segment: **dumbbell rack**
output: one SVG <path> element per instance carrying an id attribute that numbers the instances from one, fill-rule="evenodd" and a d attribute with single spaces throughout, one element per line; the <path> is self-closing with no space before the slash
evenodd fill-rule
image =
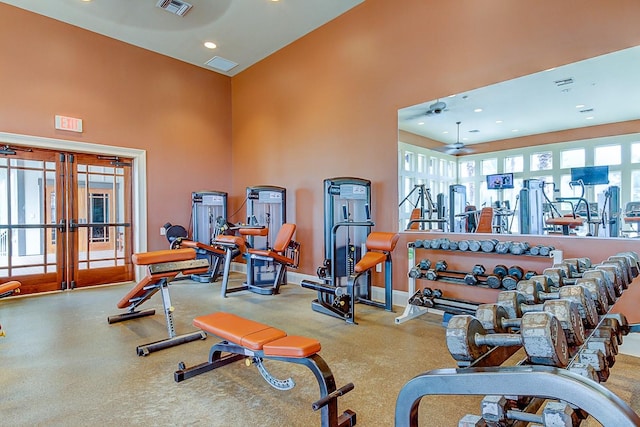
<path id="1" fill-rule="evenodd" d="M 599 383 L 607 380 L 596 374 L 593 367 L 581 362 L 581 354 L 592 349 L 588 343 L 593 340 L 607 341 L 621 343 L 622 335 L 628 334 L 633 328 L 623 315 L 617 314 L 615 309 L 611 308 L 606 312 L 601 312 L 595 325 L 588 331 L 587 338 L 581 346 L 568 347 L 569 361 L 565 368 L 547 366 L 531 365 L 528 359 L 524 359 L 515 366 L 500 366 L 519 350 L 519 346 L 494 347 L 475 360 L 458 362 L 459 369 L 442 369 L 429 371 L 410 380 L 401 390 L 397 400 L 395 419 L 397 426 L 418 426 L 418 407 L 422 398 L 428 395 L 475 395 L 504 396 L 501 401 L 503 405 L 499 420 L 528 420 L 541 419 L 536 414 L 543 403 L 557 400 L 570 406 L 566 406 L 572 413 L 567 425 L 578 425 L 590 415 L 604 426 L 640 426 L 640 417 L 622 400 Z M 640 286 L 640 279 L 634 280 L 638 275 L 638 258 L 635 254 L 635 262 L 627 264 L 629 274 L 626 279 L 616 274 L 616 286 L 626 289 Z M 497 422 L 490 409 L 486 414 L 483 401 L 483 416 L 467 415 L 460 422 L 460 426 L 483 425 L 487 422 Z M 602 357 L 606 362 L 606 370 L 616 361 L 613 352 Z M 617 254 L 608 260 L 618 258 Z M 625 271 L 624 266 L 618 272 Z"/>
<path id="2" fill-rule="evenodd" d="M 529 268 L 541 271 L 545 268 L 551 266 L 551 260 L 548 256 L 524 254 L 520 255 L 506 254 L 499 254 L 495 252 L 478 252 L 444 249 L 437 249 L 416 247 L 415 242 L 409 242 L 407 246 L 408 254 L 408 271 L 416 265 L 416 250 L 435 252 L 440 254 L 447 253 L 453 254 L 460 259 L 460 266 L 454 266 L 456 270 L 463 270 L 462 265 L 466 260 L 470 264 L 482 263 L 488 260 L 493 262 L 511 258 L 526 260 Z M 464 284 L 429 281 L 421 278 L 417 280 L 425 281 L 429 287 L 442 289 L 449 299 L 467 302 L 482 303 L 494 302 L 500 290 L 476 286 L 469 286 Z M 400 324 L 430 312 L 443 313 L 437 309 L 407 304 L 403 313 L 395 319 L 395 324 Z M 408 294 L 413 297 L 417 291 L 415 278 L 408 277 Z"/>

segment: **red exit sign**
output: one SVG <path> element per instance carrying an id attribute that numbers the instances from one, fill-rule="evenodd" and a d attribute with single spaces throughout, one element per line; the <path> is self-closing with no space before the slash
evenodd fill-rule
<path id="1" fill-rule="evenodd" d="M 83 131 L 82 126 L 82 119 L 64 116 L 56 115 L 55 118 L 55 129 L 68 131 L 77 132 L 81 133 Z"/>

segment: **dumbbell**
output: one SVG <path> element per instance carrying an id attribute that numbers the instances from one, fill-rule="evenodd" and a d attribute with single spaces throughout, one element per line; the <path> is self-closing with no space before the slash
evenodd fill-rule
<path id="1" fill-rule="evenodd" d="M 585 347 L 579 351 L 575 358 L 578 363 L 591 366 L 597 376 L 596 382 L 606 382 L 610 375 L 610 368 L 606 360 L 604 353 L 598 348 L 591 348 Z M 573 366 L 577 363 L 572 363 L 569 369 L 570 371 Z M 586 376 L 584 372 L 579 374 Z M 589 372 L 587 375 L 591 375 Z"/>
<path id="2" fill-rule="evenodd" d="M 476 264 L 472 269 L 472 273 L 466 273 L 463 280 L 465 284 L 473 286 L 477 285 L 479 282 L 479 280 L 477 276 L 483 276 L 485 273 L 485 267 L 480 264 Z"/>
<path id="3" fill-rule="evenodd" d="M 589 379 L 595 382 L 601 382 L 600 377 L 599 379 L 598 373 L 590 363 L 574 362 L 568 368 L 568 370 L 579 375 Z"/>
<path id="4" fill-rule="evenodd" d="M 610 319 L 615 320 L 614 326 L 618 332 L 621 336 L 626 335 L 630 332 L 630 325 L 629 325 L 625 315 L 621 313 L 608 313 L 605 317 L 605 319 Z M 620 343 L 621 345 L 621 340 Z"/>
<path id="5" fill-rule="evenodd" d="M 568 299 L 576 303 L 579 312 L 585 326 L 590 329 L 595 327 L 599 320 L 595 304 L 590 294 L 589 290 L 581 286 L 577 286 L 573 285 L 560 288 L 557 294 L 553 293 L 543 293 L 534 289 L 528 292 L 535 292 L 537 301 L 542 301 L 543 297 L 548 300 L 557 299 Z M 526 304 L 526 297 L 524 293 L 516 290 L 517 291 L 502 291 L 498 296 L 497 302 L 507 309 L 509 316 L 513 318 L 520 317 L 520 314 L 532 311 L 541 311 L 544 305 L 540 303 L 532 304 Z"/>
<path id="6" fill-rule="evenodd" d="M 514 255 L 523 255 L 529 248 L 529 244 L 526 242 L 512 242 L 509 248 L 509 252 Z"/>
<path id="7" fill-rule="evenodd" d="M 419 248 L 423 247 L 423 240 L 417 239 L 413 242 L 414 249 L 415 248 Z"/>
<path id="8" fill-rule="evenodd" d="M 467 414 L 462 418 L 458 421 L 458 427 L 487 427 L 486 421 L 480 416 L 472 414 Z"/>
<path id="9" fill-rule="evenodd" d="M 542 274 L 548 277 L 551 282 L 551 285 L 555 287 L 560 287 L 565 285 L 565 281 L 568 277 L 568 269 L 560 266 L 555 266 L 553 267 L 544 269 Z"/>
<path id="10" fill-rule="evenodd" d="M 522 316 L 520 334 L 488 334 L 478 319 L 470 315 L 456 315 L 449 319 L 446 334 L 446 342 L 450 353 L 456 361 L 470 362 L 475 360 L 488 352 L 490 347 L 503 346 L 522 346 L 527 354 L 530 363 L 562 367 L 566 367 L 568 363 L 568 351 L 567 342 L 560 323 L 552 314 L 545 312 L 529 312 Z"/>
<path id="11" fill-rule="evenodd" d="M 487 239 L 489 240 L 484 240 L 480 241 L 480 249 L 484 252 L 485 252 L 489 253 L 494 251 L 496 246 L 499 242 L 497 239 Z"/>
<path id="12" fill-rule="evenodd" d="M 631 283 L 634 277 L 631 268 L 631 263 L 628 257 L 619 255 L 616 255 L 608 257 L 607 261 L 620 261 L 623 270 L 623 274 L 624 274 L 628 283 Z"/>
<path id="13" fill-rule="evenodd" d="M 443 294 L 441 289 L 434 289 L 426 287 L 423 290 L 423 296 L 427 298 L 441 298 Z"/>
<path id="14" fill-rule="evenodd" d="M 605 292 L 607 296 L 607 301 L 609 305 L 612 305 L 617 299 L 613 283 L 609 279 L 606 273 L 602 270 L 595 269 L 591 269 L 586 271 L 582 273 L 582 278 L 589 279 L 593 279 L 600 283 L 604 288 Z"/>
<path id="15" fill-rule="evenodd" d="M 577 269 L 579 273 L 582 273 L 586 271 L 591 268 L 592 264 L 590 258 L 586 257 L 580 257 L 578 258 L 566 258 L 562 261 L 566 262 L 575 263 Z"/>
<path id="16" fill-rule="evenodd" d="M 450 241 L 449 244 L 449 250 L 453 250 L 452 251 L 458 250 L 458 241 Z"/>
<path id="17" fill-rule="evenodd" d="M 637 253 L 632 251 L 629 251 L 625 252 L 621 252 L 615 255 L 618 256 L 626 256 L 629 258 L 633 275 L 635 277 L 637 277 L 640 273 L 640 261 Z"/>
<path id="18" fill-rule="evenodd" d="M 598 264 L 594 266 L 595 270 L 603 271 L 607 277 L 607 281 L 613 285 L 614 292 L 617 297 L 621 296 L 624 289 L 619 275 L 617 266 L 612 264 Z"/>
<path id="19" fill-rule="evenodd" d="M 604 260 L 599 264 L 604 265 L 614 265 L 616 268 L 616 273 L 617 279 L 621 285 L 623 290 L 628 288 L 629 283 L 630 283 L 627 277 L 625 270 L 625 266 L 623 261 L 618 259 L 613 260 Z"/>
<path id="20" fill-rule="evenodd" d="M 574 286 L 582 286 L 590 291 L 590 295 L 596 305 L 597 312 L 600 314 L 605 314 L 608 310 L 609 306 L 607 292 L 605 285 L 599 279 L 592 277 L 581 277 L 572 281 Z M 545 291 L 535 286 L 529 281 L 524 280 L 518 283 L 517 289 L 528 295 L 527 300 L 536 303 L 538 299 L 543 300 L 557 297 L 558 293 Z M 540 296 L 535 295 L 536 291 Z M 557 279 L 557 276 L 551 280 Z"/>
<path id="21" fill-rule="evenodd" d="M 550 252 L 550 251 L 554 249 L 555 248 L 543 245 L 536 245 L 529 248 L 529 253 L 530 255 L 539 256 L 549 256 Z"/>
<path id="22" fill-rule="evenodd" d="M 480 241 L 478 240 L 473 240 L 473 239 L 468 241 L 469 247 L 469 251 L 476 252 L 480 251 L 481 245 Z"/>
<path id="23" fill-rule="evenodd" d="M 447 238 L 442 238 L 440 244 L 440 249 L 445 250 L 449 250 L 450 248 L 450 240 Z"/>
<path id="24" fill-rule="evenodd" d="M 462 240 L 458 242 L 458 250 L 463 251 L 468 251 L 469 249 L 469 241 L 467 240 Z"/>
<path id="25" fill-rule="evenodd" d="M 502 285 L 502 278 L 499 276 L 495 274 L 491 274 L 487 275 L 485 280 L 487 285 L 491 288 L 493 289 L 497 289 L 501 287 Z"/>
<path id="26" fill-rule="evenodd" d="M 494 249 L 496 253 L 503 254 L 507 254 L 511 245 L 511 241 L 501 241 L 496 244 Z"/>
<path id="27" fill-rule="evenodd" d="M 489 395 L 484 397 L 481 403 L 482 417 L 489 425 L 513 425 L 512 421 L 522 421 L 525 423 L 533 423 L 543 426 L 573 427 L 579 419 L 573 410 L 567 403 L 549 400 L 545 404 L 541 414 L 532 413 L 518 410 L 511 409 L 509 401 L 504 396 L 494 395 Z"/>
<path id="28" fill-rule="evenodd" d="M 497 304 L 480 304 L 476 311 L 476 316 L 486 330 L 498 332 L 506 332 L 511 328 L 518 328 L 521 322 L 520 318 L 521 312 L 514 308 L 523 302 L 522 297 L 516 294 L 511 294 L 511 296 L 516 298 L 516 301 L 510 301 L 506 298 L 499 299 Z M 542 311 L 548 312 L 552 314 L 559 320 L 564 331 L 569 345 L 579 346 L 583 344 L 585 340 L 585 330 L 576 304 L 572 301 L 564 299 L 548 300 L 538 308 Z M 502 305 L 505 301 L 508 301 L 506 306 Z"/>

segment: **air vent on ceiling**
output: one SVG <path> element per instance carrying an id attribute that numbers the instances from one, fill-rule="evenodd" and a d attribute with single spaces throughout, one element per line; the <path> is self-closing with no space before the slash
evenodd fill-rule
<path id="1" fill-rule="evenodd" d="M 156 5 L 158 7 L 168 12 L 175 14 L 179 16 L 184 16 L 192 7 L 192 5 L 183 1 L 179 0 L 159 0 Z"/>
<path id="2" fill-rule="evenodd" d="M 213 57 L 204 64 L 220 71 L 227 72 L 237 66 L 238 64 L 232 61 L 222 58 L 218 56 Z"/>
<path id="3" fill-rule="evenodd" d="M 592 108 L 588 108 L 590 109 L 586 109 L 580 110 L 580 113 L 587 113 L 592 112 L 595 110 Z"/>
<path id="4" fill-rule="evenodd" d="M 573 78 L 564 78 L 566 79 L 557 80 L 554 82 L 558 88 L 559 87 L 569 85 L 574 83 L 574 82 Z"/>

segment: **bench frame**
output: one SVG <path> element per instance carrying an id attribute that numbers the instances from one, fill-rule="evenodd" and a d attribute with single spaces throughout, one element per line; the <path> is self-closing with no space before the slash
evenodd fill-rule
<path id="1" fill-rule="evenodd" d="M 269 355 L 265 355 L 263 350 L 252 350 L 224 339 L 212 346 L 209 353 L 208 361 L 188 368 L 180 361 L 178 370 L 174 372 L 174 381 L 179 382 L 247 358 L 259 359 L 259 363 L 264 359 L 298 364 L 305 366 L 311 370 L 317 380 L 320 391 L 320 399 L 312 406 L 314 410 L 321 409 L 321 427 L 348 427 L 356 425 L 356 413 L 350 410 L 345 411 L 339 415 L 337 398 L 353 388 L 353 384 L 348 384 L 340 389 L 336 389 L 335 379 L 329 367 L 325 361 L 319 354 L 315 353 L 305 357 L 288 357 Z"/>
<path id="2" fill-rule="evenodd" d="M 150 343 L 137 346 L 136 351 L 139 356 L 146 356 L 150 353 L 197 340 L 204 340 L 208 336 L 202 331 L 180 335 L 176 335 L 173 316 L 173 309 L 170 298 L 169 287 L 171 279 L 181 272 L 209 266 L 207 259 L 192 259 L 181 261 L 173 261 L 148 265 L 149 275 L 169 273 L 167 277 L 163 277 L 143 288 L 144 293 L 129 300 L 129 305 L 126 313 L 109 316 L 106 321 L 111 324 L 156 314 L 154 309 L 138 311 L 138 307 L 152 297 L 156 292 L 160 291 L 162 298 L 163 308 L 168 334 L 168 338 Z"/>

